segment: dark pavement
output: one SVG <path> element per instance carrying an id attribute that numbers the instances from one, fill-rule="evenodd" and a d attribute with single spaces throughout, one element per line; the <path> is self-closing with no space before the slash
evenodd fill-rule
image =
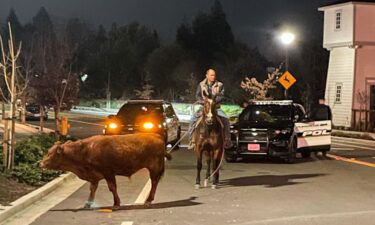
<path id="1" fill-rule="evenodd" d="M 148 173 L 143 170 L 134 175 L 130 180 L 126 178 L 119 178 L 119 189 L 123 207 L 119 211 L 109 212 L 99 212 L 95 210 L 82 210 L 89 193 L 89 188 L 87 184 L 69 197 L 34 221 L 33 225 L 88 224 L 111 224 L 115 225 L 138 224 L 205 224 L 209 225 L 230 224 L 313 224 L 374 224 L 375 212 L 375 167 L 374 163 L 375 151 L 371 149 L 375 142 L 338 138 L 334 137 L 331 155 L 345 157 L 349 161 L 337 160 L 320 156 L 314 156 L 310 159 L 300 159 L 294 164 L 284 164 L 280 159 L 254 158 L 230 164 L 224 162 L 221 172 L 221 181 L 217 191 L 206 187 L 195 191 L 194 184 L 196 171 L 194 153 L 183 148 L 173 153 L 173 160 L 167 163 L 166 173 L 158 188 L 155 201 L 152 207 L 148 208 L 134 203 L 140 194 L 148 179 Z M 81 120 L 86 123 L 72 122 L 72 134 L 81 137 L 101 133 L 101 127 L 94 123 L 102 123 L 102 119 L 75 115 L 74 120 Z M 112 196 L 103 180 L 97 194 L 96 204 L 100 207 L 110 207 L 112 203 Z M 368 165 L 355 163 L 356 161 L 368 163 Z"/>

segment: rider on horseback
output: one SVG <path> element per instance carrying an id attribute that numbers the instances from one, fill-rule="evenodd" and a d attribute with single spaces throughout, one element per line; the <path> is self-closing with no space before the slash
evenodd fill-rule
<path id="1" fill-rule="evenodd" d="M 198 102 L 202 104 L 204 100 L 204 96 L 207 96 L 212 99 L 216 95 L 217 111 L 218 115 L 224 127 L 224 134 L 225 138 L 224 145 L 225 148 L 231 148 L 230 131 L 230 127 L 229 120 L 225 113 L 224 113 L 220 107 L 220 104 L 224 97 L 224 88 L 223 83 L 216 80 L 216 73 L 214 69 L 209 69 L 206 73 L 206 77 L 198 86 L 196 93 L 196 97 Z M 193 140 L 192 135 L 197 124 L 196 124 L 200 117 L 201 117 L 202 107 L 201 107 L 198 112 L 193 114 L 191 118 L 189 126 L 190 136 L 190 140 L 188 149 L 194 149 L 195 145 L 195 140 Z"/>

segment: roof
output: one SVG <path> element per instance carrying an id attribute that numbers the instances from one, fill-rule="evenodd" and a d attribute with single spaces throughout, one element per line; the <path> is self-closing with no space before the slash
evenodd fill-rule
<path id="1" fill-rule="evenodd" d="M 344 0 L 338 0 L 328 4 L 324 5 L 318 9 L 321 11 L 327 8 L 330 8 L 338 5 L 355 4 L 374 4 L 375 6 L 375 0 Z"/>
<path id="2" fill-rule="evenodd" d="M 251 101 L 250 104 L 257 105 L 289 105 L 293 103 L 293 101 L 291 100 L 263 100 L 259 101 Z"/>
<path id="3" fill-rule="evenodd" d="M 129 100 L 124 103 L 126 104 L 162 104 L 167 103 L 166 101 L 162 100 Z"/>

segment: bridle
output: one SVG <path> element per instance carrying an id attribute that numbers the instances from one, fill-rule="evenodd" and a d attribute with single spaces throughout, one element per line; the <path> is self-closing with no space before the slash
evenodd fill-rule
<path id="1" fill-rule="evenodd" d="M 215 100 L 214 99 L 206 98 L 204 99 L 203 114 L 203 121 L 207 126 L 211 126 L 215 124 L 215 121 L 217 116 Z"/>

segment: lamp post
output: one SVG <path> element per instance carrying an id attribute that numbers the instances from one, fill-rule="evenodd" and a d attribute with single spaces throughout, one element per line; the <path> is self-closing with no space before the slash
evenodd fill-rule
<path id="1" fill-rule="evenodd" d="M 284 45 L 285 49 L 285 70 L 288 71 L 289 69 L 289 46 L 293 43 L 295 39 L 295 35 L 293 33 L 289 32 L 283 32 L 280 37 L 281 43 Z M 284 93 L 286 99 L 288 98 L 288 94 L 286 89 Z"/>

